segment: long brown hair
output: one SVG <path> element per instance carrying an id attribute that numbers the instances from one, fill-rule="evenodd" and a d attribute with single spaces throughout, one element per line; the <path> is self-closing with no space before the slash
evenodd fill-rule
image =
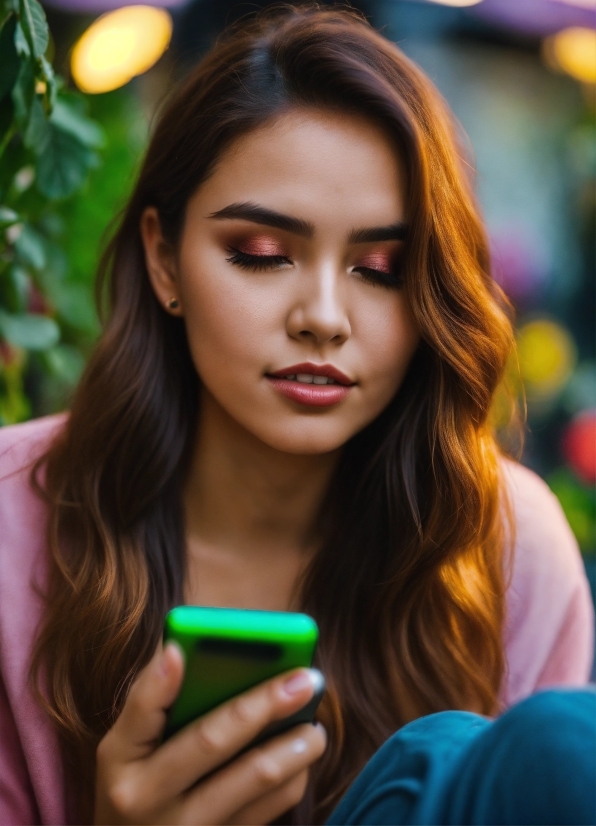
<path id="1" fill-rule="evenodd" d="M 373 751 L 397 728 L 416 716 L 449 708 L 472 708 L 484 713 L 494 712 L 504 668 L 503 642 L 505 530 L 498 469 L 498 450 L 487 416 L 513 342 L 503 298 L 490 276 L 487 245 L 445 105 L 420 70 L 354 12 L 313 6 L 269 11 L 225 34 L 171 98 L 157 123 L 135 190 L 100 266 L 99 293 L 106 300 L 104 330 L 79 386 L 66 427 L 38 464 L 46 474 L 40 487 L 49 504 L 49 543 L 53 559 L 45 623 L 37 642 L 32 675 L 45 671 L 46 703 L 64 739 L 66 762 L 76 759 L 80 787 L 92 794 L 94 747 L 119 712 L 132 679 L 155 651 L 166 611 L 182 600 L 185 554 L 181 490 L 199 411 L 200 383 L 189 354 L 183 322 L 163 311 L 148 282 L 139 229 L 140 215 L 149 204 L 157 208 L 165 236 L 175 246 L 180 236 L 187 202 L 232 141 L 294 107 L 334 108 L 375 121 L 390 137 L 407 168 L 409 236 L 404 261 L 405 291 L 423 338 L 403 384 L 387 410 L 347 444 L 320 513 L 320 548 L 302 583 L 302 607 L 318 621 L 322 633 L 317 662 L 328 678 L 329 691 L 320 713 L 329 733 L 329 746 L 297 816 L 303 822 L 321 822 Z"/>

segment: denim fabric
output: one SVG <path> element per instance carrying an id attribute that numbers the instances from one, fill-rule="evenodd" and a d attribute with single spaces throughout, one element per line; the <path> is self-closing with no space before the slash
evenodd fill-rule
<path id="1" fill-rule="evenodd" d="M 327 821 L 328 826 L 355 824 L 382 826 L 415 825 L 518 824 L 596 824 L 596 692 L 589 688 L 580 690 L 565 689 L 540 692 L 518 704 L 494 721 L 467 712 L 451 711 L 430 715 L 408 724 L 389 739 L 370 760 Z"/>

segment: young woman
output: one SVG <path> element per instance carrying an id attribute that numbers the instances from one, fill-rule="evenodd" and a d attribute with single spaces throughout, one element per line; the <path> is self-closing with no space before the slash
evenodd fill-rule
<path id="1" fill-rule="evenodd" d="M 536 476 L 500 455 L 490 423 L 490 408 L 514 340 L 503 297 L 491 278 L 487 244 L 444 105 L 427 79 L 400 51 L 352 13 L 305 8 L 266 15 L 224 37 L 171 98 L 154 132 L 137 184 L 100 270 L 99 295 L 105 314 L 104 330 L 75 396 L 70 414 L 0 430 L 0 658 L 0 811 L 9 822 L 269 822 L 301 802 L 293 817 L 300 822 L 322 822 L 376 749 L 403 724 L 433 712 L 455 708 L 490 715 L 544 685 L 585 683 L 591 662 L 591 602 L 576 545 L 555 499 Z M 306 726 L 232 760 L 264 724 L 303 705 L 313 691 L 309 671 L 299 671 L 249 693 L 158 747 L 165 712 L 180 684 L 183 666 L 177 650 L 160 644 L 164 615 L 173 605 L 184 603 L 305 611 L 315 617 L 322 632 L 317 663 L 329 682 L 318 727 Z"/>

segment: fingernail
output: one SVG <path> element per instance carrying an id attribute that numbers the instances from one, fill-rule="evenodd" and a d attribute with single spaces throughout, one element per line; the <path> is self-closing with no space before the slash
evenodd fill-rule
<path id="1" fill-rule="evenodd" d="M 294 674 L 283 683 L 283 688 L 286 693 L 292 696 L 301 692 L 308 687 L 313 688 L 315 687 L 315 682 L 313 678 L 314 673 L 309 670 L 303 670 Z"/>
<path id="2" fill-rule="evenodd" d="M 302 754 L 307 750 L 308 746 L 307 742 L 304 739 L 300 738 L 293 741 L 291 745 L 291 749 L 294 753 L 298 754 Z"/>

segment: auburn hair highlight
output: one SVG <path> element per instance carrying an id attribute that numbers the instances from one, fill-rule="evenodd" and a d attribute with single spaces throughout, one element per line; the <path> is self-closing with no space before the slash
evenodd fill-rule
<path id="1" fill-rule="evenodd" d="M 40 696 L 60 732 L 67 771 L 80 796 L 79 820 L 91 817 L 95 747 L 119 713 L 135 675 L 148 662 L 161 636 L 165 612 L 183 601 L 185 546 L 181 494 L 200 407 L 200 380 L 191 361 L 183 321 L 164 312 L 149 285 L 139 227 L 143 209 L 156 206 L 165 237 L 175 246 L 181 235 L 187 201 L 236 139 L 292 110 L 313 108 L 346 112 L 378 124 L 392 142 L 407 171 L 408 236 L 403 266 L 405 292 L 423 337 L 399 392 L 381 416 L 347 443 L 316 523 L 321 546 L 300 583 L 302 608 L 320 624 L 319 665 L 330 686 L 318 715 L 328 730 L 329 747 L 313 773 L 307 794 L 292 816 L 295 822 L 323 822 L 368 758 L 399 727 L 418 716 L 446 709 L 471 709 L 488 715 L 496 710 L 504 670 L 503 629 L 509 531 L 505 496 L 499 473 L 499 450 L 488 418 L 491 404 L 514 342 L 506 301 L 491 277 L 487 242 L 448 110 L 429 80 L 403 53 L 351 10 L 322 9 L 315 5 L 270 10 L 226 32 L 170 99 L 157 122 L 134 192 L 99 266 L 98 292 L 105 326 L 76 392 L 66 426 L 34 469 L 33 478 L 49 507 L 48 536 L 51 566 L 44 625 L 37 640 L 31 672 Z"/>

